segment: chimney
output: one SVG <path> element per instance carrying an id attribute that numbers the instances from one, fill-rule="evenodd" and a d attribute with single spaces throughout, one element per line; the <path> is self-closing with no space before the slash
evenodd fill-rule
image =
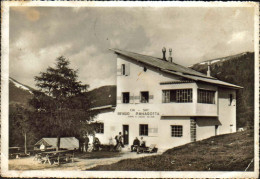
<path id="1" fill-rule="evenodd" d="M 170 47 L 169 52 L 169 56 L 168 61 L 172 63 L 172 49 Z"/>
<path id="2" fill-rule="evenodd" d="M 208 62 L 208 67 L 207 76 L 210 77 L 211 76 L 210 67 L 210 62 Z"/>
<path id="3" fill-rule="evenodd" d="M 164 46 L 162 50 L 163 56 L 163 60 L 166 61 L 167 61 L 166 58 L 166 48 Z"/>

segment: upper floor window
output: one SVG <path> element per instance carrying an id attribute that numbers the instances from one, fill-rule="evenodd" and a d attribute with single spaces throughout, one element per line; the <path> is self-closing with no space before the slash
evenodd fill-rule
<path id="1" fill-rule="evenodd" d="M 143 103 L 148 103 L 149 101 L 149 92 L 147 91 L 143 91 L 145 92 L 141 92 L 141 97 L 140 102 Z"/>
<path id="2" fill-rule="evenodd" d="M 130 99 L 130 95 L 129 92 L 123 92 L 122 95 L 122 103 L 129 103 Z"/>
<path id="3" fill-rule="evenodd" d="M 119 64 L 117 68 L 117 76 L 129 76 L 130 74 L 130 63 L 125 63 L 127 64 Z"/>
<path id="4" fill-rule="evenodd" d="M 142 136 L 148 136 L 148 124 L 140 124 L 139 127 L 139 135 Z"/>
<path id="5" fill-rule="evenodd" d="M 233 99 L 233 95 L 231 94 L 229 94 L 229 104 L 231 107 Z"/>
<path id="6" fill-rule="evenodd" d="M 192 89 L 178 89 L 176 90 L 165 90 L 161 91 L 163 92 L 163 97 L 162 102 L 165 103 L 169 103 L 173 102 L 180 103 L 187 103 L 192 102 Z"/>
<path id="7" fill-rule="evenodd" d="M 174 137 L 182 137 L 183 135 L 183 126 L 181 125 L 172 125 L 171 128 L 171 136 Z"/>
<path id="8" fill-rule="evenodd" d="M 126 75 L 126 65 L 124 64 L 121 65 L 121 71 L 122 69 L 121 73 L 122 75 Z"/>
<path id="9" fill-rule="evenodd" d="M 215 91 L 206 90 L 198 89 L 198 103 L 204 103 L 211 104 L 215 104 Z"/>
<path id="10" fill-rule="evenodd" d="M 97 124 L 96 129 L 96 133 L 104 133 L 104 123 L 97 123 L 96 126 Z"/>

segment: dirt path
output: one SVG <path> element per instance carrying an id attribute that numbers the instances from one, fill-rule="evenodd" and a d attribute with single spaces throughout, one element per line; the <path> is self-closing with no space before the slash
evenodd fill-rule
<path id="1" fill-rule="evenodd" d="M 83 159 L 75 158 L 75 160 L 72 164 L 72 162 L 59 165 L 60 166 L 47 164 L 41 164 L 36 161 L 33 161 L 33 157 L 24 158 L 18 159 L 13 159 L 9 160 L 9 170 L 77 170 L 79 171 L 88 169 L 94 167 L 98 165 L 105 165 L 114 163 L 124 159 L 132 158 L 130 159 L 154 155 L 158 155 L 161 153 L 149 154 L 138 154 L 129 152 L 125 152 L 120 156 L 111 158 L 91 159 Z"/>

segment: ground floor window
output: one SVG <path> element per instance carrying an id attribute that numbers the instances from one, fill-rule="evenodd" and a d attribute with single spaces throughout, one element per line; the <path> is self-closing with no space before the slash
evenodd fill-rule
<path id="1" fill-rule="evenodd" d="M 171 136 L 174 137 L 182 137 L 183 135 L 183 126 L 179 125 L 172 125 L 171 128 Z"/>
<path id="2" fill-rule="evenodd" d="M 104 123 L 97 123 L 96 126 L 96 131 L 95 129 L 96 133 L 102 133 L 103 135 L 104 131 Z"/>
<path id="3" fill-rule="evenodd" d="M 140 124 L 139 127 L 139 135 L 142 136 L 148 136 L 148 124 Z"/>
<path id="4" fill-rule="evenodd" d="M 130 96 L 129 92 L 123 92 L 122 95 L 122 102 L 125 103 L 129 103 L 130 97 Z"/>
<path id="5" fill-rule="evenodd" d="M 148 103 L 149 101 L 149 92 L 147 91 L 143 91 L 145 92 L 141 92 L 141 101 L 139 102 L 144 103 Z"/>
<path id="6" fill-rule="evenodd" d="M 180 103 L 187 103 L 192 102 L 192 89 L 176 89 L 174 90 L 163 90 L 162 93 L 163 94 L 162 98 L 162 102 L 165 103 L 169 103 L 173 102 Z"/>
<path id="7" fill-rule="evenodd" d="M 214 104 L 215 104 L 215 91 L 206 90 L 198 89 L 198 103 Z"/>

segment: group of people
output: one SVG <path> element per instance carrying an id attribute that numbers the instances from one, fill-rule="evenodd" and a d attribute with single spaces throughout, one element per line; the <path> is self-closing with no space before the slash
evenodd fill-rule
<path id="1" fill-rule="evenodd" d="M 134 141 L 133 140 L 133 145 L 131 145 L 131 152 L 135 151 L 139 151 L 137 150 L 141 147 L 146 147 L 146 143 L 144 139 L 143 138 L 142 136 L 140 140 L 136 137 Z"/>
<path id="2" fill-rule="evenodd" d="M 139 151 L 137 150 L 141 147 L 145 147 L 144 148 L 146 147 L 146 143 L 144 139 L 143 138 L 142 136 L 140 139 L 140 140 L 136 137 L 133 142 L 133 145 L 131 145 L 131 152 L 134 151 Z M 123 137 L 121 133 L 121 132 L 118 133 L 120 134 L 115 136 L 116 144 L 114 147 L 114 149 L 118 151 L 120 147 L 123 148 L 124 146 L 123 141 Z"/>
<path id="3" fill-rule="evenodd" d="M 81 138 L 79 138 L 79 151 L 82 152 L 86 151 L 86 152 L 91 150 L 92 151 L 97 151 L 99 150 L 101 146 L 101 142 L 100 141 L 97 137 L 93 136 L 93 141 L 92 145 L 90 145 L 89 144 L 90 139 L 89 138 L 87 135 L 85 135 Z M 142 136 L 140 139 L 140 140 L 136 137 L 133 142 L 133 145 L 131 145 L 131 153 L 132 151 L 136 151 L 141 147 L 146 147 L 146 143 L 143 138 Z M 119 132 L 119 134 L 115 136 L 116 144 L 114 147 L 114 150 L 117 151 L 122 150 L 120 149 L 124 147 L 123 137 L 121 132 Z M 91 146 L 91 148 L 89 147 Z"/>
<path id="4" fill-rule="evenodd" d="M 97 137 L 93 136 L 93 141 L 92 145 L 89 144 L 89 140 L 90 141 L 88 136 L 86 135 L 85 135 L 81 138 L 79 138 L 79 152 L 84 152 L 84 151 L 86 152 L 91 150 L 92 151 L 98 151 L 101 145 L 101 143 L 99 139 Z M 88 147 L 91 146 L 91 148 Z"/>

